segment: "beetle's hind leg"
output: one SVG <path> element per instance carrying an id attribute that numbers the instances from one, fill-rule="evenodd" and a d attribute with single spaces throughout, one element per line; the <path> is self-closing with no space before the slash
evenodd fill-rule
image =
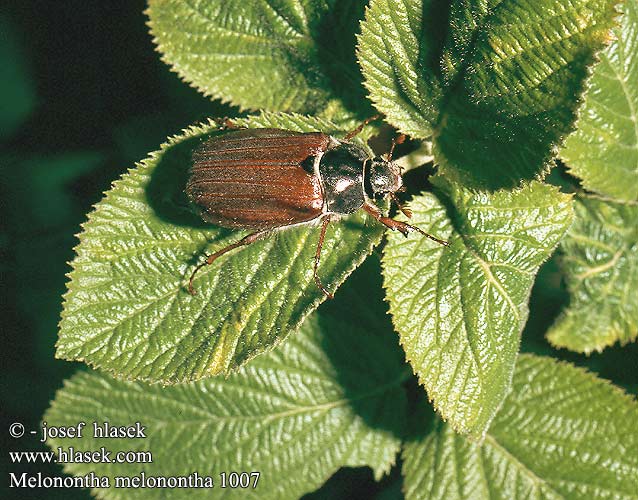
<path id="1" fill-rule="evenodd" d="M 193 271 L 189 279 L 188 290 L 191 295 L 196 295 L 196 292 L 193 286 L 194 279 L 199 270 L 208 265 L 211 265 L 217 258 L 236 248 L 248 245 L 264 237 L 269 234 L 269 230 L 262 230 L 248 235 L 240 240 L 227 246 L 216 252 L 207 256 L 206 260 L 198 265 Z"/>
<path id="2" fill-rule="evenodd" d="M 314 265 L 313 274 L 314 280 L 318 288 L 325 294 L 327 298 L 332 299 L 334 296 L 325 288 L 320 279 L 318 275 L 318 267 L 319 265 L 321 252 L 326 233 L 327 228 L 330 221 L 330 215 L 326 215 L 322 222 L 321 231 L 315 255 L 314 261 Z"/>

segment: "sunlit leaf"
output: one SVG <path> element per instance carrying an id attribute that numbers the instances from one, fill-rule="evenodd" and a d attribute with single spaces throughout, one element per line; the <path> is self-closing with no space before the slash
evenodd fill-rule
<path id="1" fill-rule="evenodd" d="M 597 52 L 609 38 L 617 0 L 575 0 L 567 3 L 561 0 L 523 1 L 510 0 L 442 2 L 431 0 L 408 0 L 400 2 L 372 0 L 359 39 L 359 58 L 371 99 L 379 110 L 387 115 L 389 122 L 405 133 L 418 138 L 434 137 L 435 161 L 443 166 L 448 175 L 468 185 L 484 188 L 512 187 L 522 180 L 543 177 L 562 138 L 572 130 L 576 111 L 588 72 Z"/>
<path id="2" fill-rule="evenodd" d="M 408 359 L 438 411 L 458 431 L 481 439 L 509 390 L 520 341 L 520 334 L 527 318 L 529 294 L 540 264 L 549 257 L 571 223 L 572 205 L 570 196 L 562 194 L 554 187 L 537 183 L 518 191 L 502 191 L 491 194 L 475 193 L 443 181 L 440 177 L 434 181 L 448 192 L 447 205 L 443 205 L 433 194 L 415 197 L 409 205 L 414 214 L 411 222 L 429 233 L 448 240 L 450 247 L 443 247 L 423 237 L 391 235 L 384 251 L 384 277 L 391 314 Z"/>
<path id="3" fill-rule="evenodd" d="M 611 498 L 627 500 L 638 499 L 638 441 L 636 429 L 638 406 L 635 400 L 610 384 L 580 369 L 542 357 L 523 355 L 518 361 L 511 392 L 486 435 L 484 443 L 480 446 L 455 433 L 450 426 L 438 421 L 430 433 L 408 444 L 403 452 L 406 500 L 455 500 L 480 499 L 486 498 L 507 500 L 550 499 L 594 500 Z"/>
<path id="4" fill-rule="evenodd" d="M 151 30 L 163 58 L 181 77 L 207 95 L 220 98 L 245 108 L 316 113 L 329 107 L 328 115 L 343 116 L 343 111 L 361 115 L 370 115 L 370 107 L 365 98 L 355 57 L 355 37 L 366 1 L 360 0 L 329 0 L 318 2 L 295 0 L 276 0 L 254 1 L 232 0 L 221 2 L 198 0 L 184 2 L 177 0 L 151 0 L 148 12 Z"/>
<path id="5" fill-rule="evenodd" d="M 561 243 L 563 267 L 570 296 L 570 303 L 548 333 L 548 340 L 557 347 L 565 347 L 575 351 L 588 353 L 611 345 L 617 342 L 623 344 L 636 339 L 638 335 L 638 203 L 623 203 L 582 196 L 577 199 L 575 222 L 567 236 Z"/>
<path id="6" fill-rule="evenodd" d="M 401 384 L 408 376 L 402 354 L 390 329 L 378 292 L 365 294 L 366 287 L 372 286 L 380 293 L 379 279 L 368 280 L 365 272 L 356 288 L 349 283 L 329 307 L 310 317 L 297 334 L 280 347 L 260 357 L 227 378 L 217 377 L 171 387 L 119 381 L 98 373 L 79 373 L 67 382 L 44 417 L 49 426 L 74 425 L 81 421 L 127 426 L 138 422 L 146 428 L 146 439 L 110 439 L 107 445 L 113 456 L 120 450 L 146 450 L 152 453 L 153 463 L 67 463 L 66 472 L 81 476 L 91 471 L 100 476 L 120 476 L 139 477 L 142 472 L 149 476 L 187 476 L 196 472 L 201 476 L 212 476 L 216 484 L 213 490 L 197 488 L 174 490 L 195 498 L 216 498 L 230 493 L 220 487 L 219 473 L 259 471 L 260 475 L 256 489 L 237 489 L 234 494 L 242 498 L 296 498 L 319 487 L 341 466 L 371 466 L 377 479 L 390 470 L 400 446 L 399 433 L 405 422 L 406 397 Z M 101 497 L 112 499 L 147 498 L 164 498 L 168 490 L 160 488 L 112 488 L 93 491 Z M 76 451 L 97 450 L 106 443 L 93 437 L 90 423 L 83 439 L 49 439 L 51 449 L 74 447 Z M 339 303 L 347 305 L 348 315 L 339 309 Z"/>
<path id="7" fill-rule="evenodd" d="M 628 0 L 622 4 L 624 12 L 621 26 L 614 30 L 614 40 L 601 55 L 601 60 L 594 71 L 580 116 L 577 131 L 568 138 L 560 154 L 572 173 L 581 179 L 585 188 L 623 200 L 638 200 L 638 1 Z"/>
<path id="8" fill-rule="evenodd" d="M 220 373 L 227 373 L 286 338 L 325 297 L 313 281 L 313 260 L 319 236 L 317 224 L 307 224 L 275 232 L 273 236 L 227 255 L 199 273 L 195 283 L 198 294 L 191 297 L 186 288 L 189 274 L 204 255 L 220 249 L 248 234 L 244 231 L 232 231 L 205 224 L 189 205 L 183 193 L 192 152 L 204 137 L 216 132 L 214 124 L 191 128 L 182 135 L 172 139 L 117 182 L 91 214 L 81 233 L 65 300 L 57 349 L 57 357 L 81 361 L 124 377 L 172 383 L 193 380 Z M 322 281 L 331 289 L 336 288 L 371 251 L 382 235 L 382 226 L 363 214 L 356 214 L 329 226 L 323 249 L 320 270 Z M 256 127 L 269 125 L 294 130 L 333 130 L 332 124 L 295 115 L 267 115 L 240 123 Z"/>

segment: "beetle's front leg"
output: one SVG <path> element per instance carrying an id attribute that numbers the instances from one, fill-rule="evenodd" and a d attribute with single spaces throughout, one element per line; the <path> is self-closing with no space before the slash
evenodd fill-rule
<path id="1" fill-rule="evenodd" d="M 353 138 L 361 132 L 365 126 L 369 124 L 371 122 L 380 118 L 381 118 L 381 114 L 377 114 L 373 116 L 368 118 L 362 122 L 359 126 L 347 134 L 344 138 L 345 141 L 349 140 Z"/>
<path id="2" fill-rule="evenodd" d="M 397 230 L 407 237 L 409 233 L 416 231 L 441 245 L 448 246 L 448 242 L 437 238 L 427 233 L 415 226 L 387 217 L 383 216 L 379 209 L 375 206 L 368 202 L 366 202 L 363 207 L 366 212 L 367 212 L 387 227 L 393 230 Z"/>

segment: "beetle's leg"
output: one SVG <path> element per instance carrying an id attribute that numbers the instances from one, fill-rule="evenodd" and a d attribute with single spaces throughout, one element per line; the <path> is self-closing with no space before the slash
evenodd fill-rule
<path id="1" fill-rule="evenodd" d="M 234 123 L 228 116 L 226 116 L 220 119 L 213 119 L 213 120 L 218 127 L 219 131 L 229 130 L 233 130 L 242 128 Z"/>
<path id="2" fill-rule="evenodd" d="M 395 204 L 396 204 L 399 209 L 406 217 L 411 218 L 412 216 L 412 211 L 409 209 L 405 208 L 401 202 L 399 200 L 395 193 L 391 192 L 392 193 L 389 193 L 391 198 Z"/>
<path id="3" fill-rule="evenodd" d="M 364 120 L 359 126 L 347 134 L 344 138 L 344 140 L 349 140 L 351 139 L 360 133 L 366 125 L 367 125 L 371 122 L 380 118 L 381 116 L 382 115 L 378 114 Z"/>
<path id="4" fill-rule="evenodd" d="M 216 252 L 207 256 L 206 260 L 197 266 L 193 271 L 190 277 L 188 288 L 190 294 L 194 296 L 196 292 L 193 286 L 193 280 L 200 269 L 208 265 L 211 265 L 217 258 L 234 249 L 239 247 L 246 246 L 260 239 L 269 234 L 269 230 L 262 230 L 248 235 L 240 240 L 227 246 Z"/>
<path id="5" fill-rule="evenodd" d="M 396 146 L 405 142 L 406 138 L 405 134 L 399 134 L 397 137 L 393 137 L 390 150 L 387 155 L 387 161 L 391 161 L 392 160 L 394 151 Z"/>
<path id="6" fill-rule="evenodd" d="M 325 294 L 327 298 L 332 299 L 334 295 L 327 291 L 323 285 L 318 275 L 318 267 L 319 265 L 321 252 L 327 228 L 330 221 L 330 215 L 326 215 L 323 220 L 322 223 L 321 231 L 316 251 L 314 261 L 314 271 L 313 276 L 316 284 L 319 289 Z"/>
<path id="7" fill-rule="evenodd" d="M 363 207 L 365 211 L 372 215 L 374 217 L 380 222 L 392 230 L 397 230 L 407 237 L 409 233 L 415 231 L 444 246 L 448 246 L 448 242 L 437 238 L 425 232 L 417 227 L 382 215 L 378 208 L 368 202 L 366 202 Z"/>

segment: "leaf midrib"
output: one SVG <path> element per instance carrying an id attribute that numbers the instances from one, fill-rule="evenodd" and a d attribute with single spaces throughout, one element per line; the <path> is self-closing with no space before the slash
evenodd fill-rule
<path id="1" fill-rule="evenodd" d="M 473 32 L 464 52 L 464 58 L 457 72 L 454 76 L 452 82 L 446 87 L 442 85 L 444 87 L 442 101 L 440 106 L 440 110 L 433 128 L 433 137 L 439 137 L 447 121 L 449 104 L 464 81 L 465 75 L 470 64 L 471 56 L 475 53 L 477 41 L 480 35 L 489 21 L 494 15 L 495 11 L 503 4 L 505 0 L 501 0 L 498 4 L 493 6 L 491 10 L 486 13 L 481 22 L 477 24 Z M 440 56 L 443 57 L 447 41 Z M 448 32 L 447 39 L 449 43 L 450 37 Z M 439 83 L 444 84 L 444 78 Z"/>
<path id="2" fill-rule="evenodd" d="M 145 419 L 166 427 L 173 425 L 193 425 L 210 424 L 214 422 L 226 422 L 259 421 L 264 423 L 305 413 L 328 411 L 355 402 L 374 397 L 380 394 L 387 392 L 393 388 L 398 387 L 411 376 L 410 370 L 404 370 L 393 380 L 385 384 L 376 386 L 371 390 L 350 398 L 345 398 L 309 406 L 301 406 L 276 413 L 257 415 L 237 415 L 221 416 L 212 414 L 201 407 L 195 407 L 196 411 L 203 412 L 207 418 L 175 421 L 163 419 L 146 414 Z M 149 396 L 153 404 L 158 401 L 166 403 L 173 407 L 176 403 L 181 405 L 184 401 L 179 401 L 160 394 L 155 393 Z M 124 408 L 111 408 L 113 415 L 128 415 Z M 116 399 L 118 391 L 111 387 L 112 399 Z"/>

